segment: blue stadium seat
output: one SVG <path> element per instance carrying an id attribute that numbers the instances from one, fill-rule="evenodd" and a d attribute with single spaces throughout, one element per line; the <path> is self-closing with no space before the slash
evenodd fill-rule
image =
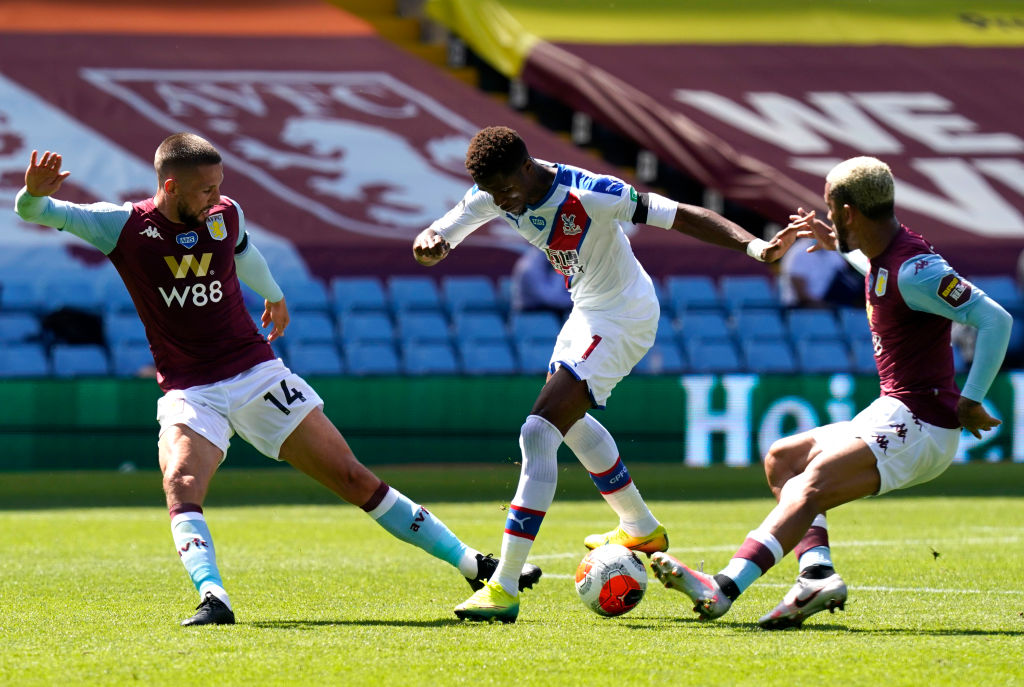
<path id="1" fill-rule="evenodd" d="M 835 339 L 844 338 L 845 334 L 831 311 L 826 309 L 801 309 L 790 311 L 787 315 L 790 336 L 795 341 L 805 339 Z"/>
<path id="2" fill-rule="evenodd" d="M 327 314 L 313 311 L 299 312 L 291 318 L 286 334 L 289 344 L 303 344 L 322 343 L 333 344 L 335 340 L 335 329 L 333 320 Z"/>
<path id="3" fill-rule="evenodd" d="M 874 352 L 873 345 L 869 337 L 858 337 L 847 341 L 852 353 L 853 371 L 860 374 L 877 374 L 877 367 Z"/>
<path id="4" fill-rule="evenodd" d="M 423 311 L 442 309 L 440 293 L 433 278 L 428 276 L 415 276 L 393 275 L 387 279 L 389 302 L 394 311 L 412 310 Z"/>
<path id="5" fill-rule="evenodd" d="M 497 311 L 503 310 L 498 295 L 490 278 L 482 275 L 472 276 L 466 276 L 448 275 L 441 278 L 441 291 L 444 303 L 452 317 L 459 312 L 470 310 Z"/>
<path id="6" fill-rule="evenodd" d="M 313 311 L 327 313 L 330 309 L 328 293 L 327 289 L 323 282 L 316 278 L 296 275 L 287 275 L 278 279 L 278 283 L 284 293 L 290 312 Z"/>
<path id="7" fill-rule="evenodd" d="M 289 368 L 300 375 L 334 375 L 343 373 L 344 369 L 341 357 L 336 346 L 332 344 L 322 343 L 293 343 L 288 349 Z"/>
<path id="8" fill-rule="evenodd" d="M 344 344 L 345 360 L 347 369 L 349 374 L 358 376 L 373 375 L 396 375 L 401 371 L 398 357 L 393 346 L 375 343 L 352 342 Z"/>
<path id="9" fill-rule="evenodd" d="M 459 374 L 459 365 L 452 347 L 447 343 L 425 342 L 407 342 L 402 344 L 403 371 L 408 375 Z"/>
<path id="10" fill-rule="evenodd" d="M 127 289 L 120 277 L 116 275 L 99 285 L 100 296 L 103 303 L 104 309 L 107 313 L 135 313 L 136 309 Z"/>
<path id="11" fill-rule="evenodd" d="M 742 340 L 741 345 L 747 370 L 759 374 L 791 374 L 798 371 L 797 363 L 792 348 L 785 339 L 766 339 L 753 337 Z"/>
<path id="12" fill-rule="evenodd" d="M 113 347 L 123 343 L 147 343 L 144 326 L 136 313 L 114 313 L 108 312 L 104 317 L 104 332 L 106 340 L 109 346 Z"/>
<path id="13" fill-rule="evenodd" d="M 512 284 L 510 275 L 503 275 L 498 277 L 497 297 L 502 310 L 508 312 L 510 308 Z"/>
<path id="14" fill-rule="evenodd" d="M 523 374 L 542 374 L 546 373 L 553 349 L 554 340 L 546 342 L 540 340 L 528 339 L 514 342 L 519 365 L 519 371 Z"/>
<path id="15" fill-rule="evenodd" d="M 680 339 L 684 341 L 689 338 L 709 340 L 731 340 L 731 330 L 727 317 L 721 312 L 716 310 L 700 311 L 689 310 L 681 318 L 682 325 L 679 332 Z"/>
<path id="16" fill-rule="evenodd" d="M 99 313 L 103 311 L 104 305 L 96 280 L 85 277 L 54 274 L 44 285 L 44 292 L 45 307 L 49 310 L 54 311 L 64 307 L 69 307 L 88 312 Z"/>
<path id="17" fill-rule="evenodd" d="M 686 340 L 686 352 L 689 371 L 696 373 L 719 373 L 740 372 L 744 369 L 736 349 L 730 340 L 706 340 L 693 338 Z"/>
<path id="18" fill-rule="evenodd" d="M 354 312 L 339 316 L 339 327 L 342 340 L 346 342 L 380 342 L 389 343 L 394 341 L 395 337 L 394 327 L 388 314 L 384 312 Z"/>
<path id="19" fill-rule="evenodd" d="M 681 315 L 687 311 L 695 309 L 715 309 L 723 307 L 723 303 L 713 279 L 706 275 L 676 275 L 667 277 L 665 281 L 668 300 L 672 303 L 676 314 Z"/>
<path id="20" fill-rule="evenodd" d="M 470 311 L 456 314 L 453 319 L 453 330 L 457 342 L 494 342 L 505 343 L 508 339 L 505 319 L 497 313 L 492 311 Z"/>
<path id="21" fill-rule="evenodd" d="M 460 355 L 462 362 L 462 371 L 467 374 L 474 375 L 506 375 L 515 374 L 520 370 L 515 357 L 508 343 L 503 341 L 460 341 L 458 345 Z"/>
<path id="22" fill-rule="evenodd" d="M 840 327 L 846 339 L 850 342 L 860 339 L 871 340 L 870 329 L 865 309 L 861 308 L 841 308 L 838 313 L 839 317 Z"/>
<path id="23" fill-rule="evenodd" d="M 678 332 L 671 317 L 670 317 L 663 312 L 659 319 L 658 326 L 656 333 L 656 342 L 661 343 L 667 343 L 676 344 L 676 340 Z"/>
<path id="24" fill-rule="evenodd" d="M 552 346 L 560 331 L 562 324 L 554 314 L 549 312 L 520 312 L 512 315 L 510 319 L 510 332 L 514 341 L 541 340 Z"/>
<path id="25" fill-rule="evenodd" d="M 840 340 L 815 340 L 805 339 L 796 341 L 798 363 L 801 371 L 805 373 L 825 373 L 850 372 L 852 367 L 850 355 L 845 343 Z"/>
<path id="26" fill-rule="evenodd" d="M 635 367 L 634 372 L 645 375 L 674 374 L 682 373 L 686 368 L 683 356 L 678 345 L 670 339 L 655 342 L 653 346 Z"/>
<path id="27" fill-rule="evenodd" d="M 3 311 L 32 312 L 42 312 L 48 309 L 43 297 L 42 289 L 36 280 L 26 277 L 13 277 L 5 276 L 0 284 L 0 307 Z"/>
<path id="28" fill-rule="evenodd" d="M 0 342 L 7 343 L 23 342 L 38 339 L 41 335 L 41 324 L 39 319 L 33 314 L 25 312 L 0 312 Z"/>
<path id="29" fill-rule="evenodd" d="M 33 343 L 15 343 L 7 345 L 0 341 L 0 377 L 41 377 L 48 376 L 52 370 L 44 348 L 41 344 Z"/>
<path id="30" fill-rule="evenodd" d="M 969 279 L 969 281 L 983 291 L 991 298 L 997 302 L 1012 314 L 1017 315 L 1024 307 L 1024 299 L 1013 277 L 1006 275 L 988 275 Z"/>
<path id="31" fill-rule="evenodd" d="M 740 309 L 735 314 L 735 330 L 737 338 L 742 341 L 751 338 L 774 339 L 782 339 L 788 337 L 788 329 L 778 310 L 762 309 Z"/>
<path id="32" fill-rule="evenodd" d="M 110 365 L 103 347 L 91 344 L 83 345 L 55 344 L 51 350 L 53 375 L 60 377 L 105 376 L 110 374 Z"/>
<path id="33" fill-rule="evenodd" d="M 118 376 L 125 377 L 136 377 L 143 368 L 152 368 L 154 361 L 148 344 L 135 342 L 124 342 L 112 347 L 111 353 L 113 373 Z"/>
<path id="34" fill-rule="evenodd" d="M 403 343 L 418 342 L 446 343 L 450 341 L 449 327 L 447 320 L 441 311 L 419 311 L 415 312 L 400 310 L 396 313 L 398 336 Z"/>
<path id="35" fill-rule="evenodd" d="M 742 308 L 777 308 L 781 306 L 774 281 L 765 275 L 725 275 L 719 278 L 719 288 L 723 301 L 728 309 L 735 310 Z"/>
<path id="36" fill-rule="evenodd" d="M 377 277 L 335 277 L 330 284 L 330 293 L 334 312 L 338 315 L 358 311 L 385 311 L 389 309 L 388 300 L 383 285 Z"/>

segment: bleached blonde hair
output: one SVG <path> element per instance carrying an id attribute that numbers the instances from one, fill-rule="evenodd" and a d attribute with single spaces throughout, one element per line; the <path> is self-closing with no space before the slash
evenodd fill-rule
<path id="1" fill-rule="evenodd" d="M 855 208 L 866 217 L 873 220 L 884 220 L 894 215 L 894 180 L 891 170 L 887 164 L 873 157 L 861 156 L 845 160 L 834 167 L 825 178 L 830 187 L 829 196 L 840 207 L 845 204 Z"/>

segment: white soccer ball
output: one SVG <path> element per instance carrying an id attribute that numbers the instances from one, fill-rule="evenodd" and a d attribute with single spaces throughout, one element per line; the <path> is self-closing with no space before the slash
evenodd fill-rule
<path id="1" fill-rule="evenodd" d="M 637 606 L 643 597 L 647 584 L 647 575 L 644 565 L 634 552 L 619 544 L 607 544 L 588 552 L 581 561 L 576 571 L 575 586 L 581 601 L 589 608 L 601 616 L 609 617 L 622 615 Z"/>

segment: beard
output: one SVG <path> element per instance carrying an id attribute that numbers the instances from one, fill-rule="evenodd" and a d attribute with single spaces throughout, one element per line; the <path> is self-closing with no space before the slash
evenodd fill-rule
<path id="1" fill-rule="evenodd" d="M 838 247 L 841 252 L 845 253 L 849 253 L 851 249 L 849 244 L 847 228 L 843 226 L 837 221 L 834 221 L 834 226 Z"/>
<path id="2" fill-rule="evenodd" d="M 187 226 L 193 226 L 202 224 L 203 220 L 201 216 L 206 211 L 205 207 L 197 212 L 185 205 L 183 201 L 179 200 L 176 209 L 181 223 Z"/>

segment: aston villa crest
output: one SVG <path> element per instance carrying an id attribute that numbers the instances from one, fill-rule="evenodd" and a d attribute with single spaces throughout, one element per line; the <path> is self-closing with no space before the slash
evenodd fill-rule
<path id="1" fill-rule="evenodd" d="M 224 240 L 227 236 L 227 231 L 222 212 L 216 214 L 209 216 L 206 220 L 207 227 L 212 238 L 219 241 Z"/>

